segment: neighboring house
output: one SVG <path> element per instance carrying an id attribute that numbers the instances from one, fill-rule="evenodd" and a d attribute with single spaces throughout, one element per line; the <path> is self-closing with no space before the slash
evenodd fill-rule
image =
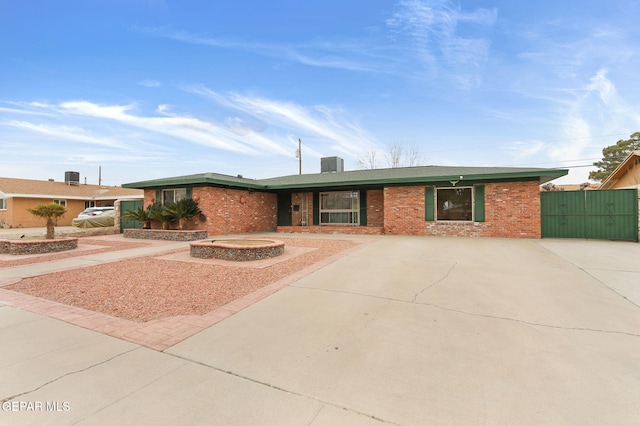
<path id="1" fill-rule="evenodd" d="M 87 207 L 113 206 L 117 199 L 143 199 L 143 191 L 135 189 L 94 185 L 80 184 L 77 173 L 73 172 L 70 180 L 57 182 L 52 180 L 46 181 L 10 178 L 0 177 L 0 228 L 7 228 L 36 227 L 43 226 L 43 220 L 29 213 L 28 209 L 34 207 L 39 204 L 56 203 L 64 205 L 67 209 L 67 213 L 57 221 L 59 226 L 69 226 L 74 218 Z"/>
<path id="2" fill-rule="evenodd" d="M 627 157 L 602 183 L 599 189 L 609 189 L 638 188 L 640 191 L 640 151 L 632 151 Z"/>
<path id="3" fill-rule="evenodd" d="M 337 160 L 330 172 L 286 176 L 259 180 L 209 173 L 175 177 L 126 184 L 122 187 L 144 189 L 144 206 L 157 202 L 164 204 L 188 197 L 198 201 L 203 214 L 191 223 L 192 228 L 205 230 L 212 235 L 275 231 L 286 232 L 420 235 L 444 235 L 541 238 L 539 185 L 567 174 L 568 170 L 532 168 L 478 167 L 448 167 L 430 166 L 350 171 L 340 171 L 341 158 L 330 157 Z M 326 159 L 322 159 L 322 170 L 327 170 Z"/>

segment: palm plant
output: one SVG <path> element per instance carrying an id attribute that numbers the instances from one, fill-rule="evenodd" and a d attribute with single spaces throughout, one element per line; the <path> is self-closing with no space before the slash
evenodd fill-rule
<path id="1" fill-rule="evenodd" d="M 163 230 L 169 229 L 169 223 L 175 219 L 167 210 L 168 205 L 164 207 L 158 203 L 154 203 L 148 207 L 148 215 L 151 220 L 156 220 L 161 222 Z"/>
<path id="2" fill-rule="evenodd" d="M 28 211 L 32 214 L 38 217 L 46 219 L 46 239 L 54 239 L 55 225 L 59 217 L 63 216 L 67 211 L 65 207 L 59 204 L 55 203 L 50 203 L 48 204 L 40 204 L 33 208 L 29 208 Z"/>
<path id="3" fill-rule="evenodd" d="M 198 202 L 190 198 L 185 198 L 165 207 L 165 214 L 169 215 L 174 220 L 178 220 L 180 230 L 187 230 L 187 220 L 201 213 Z"/>
<path id="4" fill-rule="evenodd" d="M 150 220 L 151 222 L 150 211 L 153 205 L 149 205 L 145 210 L 142 206 L 137 209 L 128 211 L 124 213 L 123 218 L 129 220 L 141 221 L 143 225 L 143 229 L 150 229 Z"/>

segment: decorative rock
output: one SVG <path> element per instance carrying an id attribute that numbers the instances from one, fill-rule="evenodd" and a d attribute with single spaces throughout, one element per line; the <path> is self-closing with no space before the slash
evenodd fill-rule
<path id="1" fill-rule="evenodd" d="M 59 238 L 61 239 L 37 240 L 0 240 L 0 254 L 24 255 L 49 253 L 72 250 L 78 248 L 78 238 Z"/>
<path id="2" fill-rule="evenodd" d="M 237 261 L 251 261 L 275 257 L 284 254 L 284 242 L 277 240 L 252 240 L 231 239 L 227 240 L 212 240 L 198 241 L 190 243 L 190 253 L 191 257 L 208 259 L 212 258 L 224 260 Z"/>
<path id="3" fill-rule="evenodd" d="M 199 230 L 166 230 L 144 229 L 125 229 L 123 233 L 123 238 L 147 239 L 173 241 L 192 241 L 201 240 L 207 238 L 207 231 Z"/>

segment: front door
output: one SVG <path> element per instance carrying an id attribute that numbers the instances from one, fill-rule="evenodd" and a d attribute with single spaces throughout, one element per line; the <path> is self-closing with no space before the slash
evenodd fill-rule
<path id="1" fill-rule="evenodd" d="M 292 222 L 291 193 L 278 193 L 277 200 L 277 226 L 291 226 Z"/>

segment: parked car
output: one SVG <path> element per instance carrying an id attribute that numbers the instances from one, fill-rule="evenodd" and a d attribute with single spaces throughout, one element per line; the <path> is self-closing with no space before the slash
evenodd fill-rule
<path id="1" fill-rule="evenodd" d="M 88 208 L 82 211 L 82 212 L 76 217 L 80 219 L 82 218 L 93 217 L 98 216 L 106 212 L 113 211 L 114 211 L 114 207 L 110 206 L 112 207 L 94 207 Z"/>
<path id="2" fill-rule="evenodd" d="M 97 208 L 89 208 L 79 214 L 78 217 L 72 220 L 72 225 L 76 227 L 83 228 L 106 227 L 114 226 L 115 220 L 115 211 L 113 207 L 99 207 Z"/>

